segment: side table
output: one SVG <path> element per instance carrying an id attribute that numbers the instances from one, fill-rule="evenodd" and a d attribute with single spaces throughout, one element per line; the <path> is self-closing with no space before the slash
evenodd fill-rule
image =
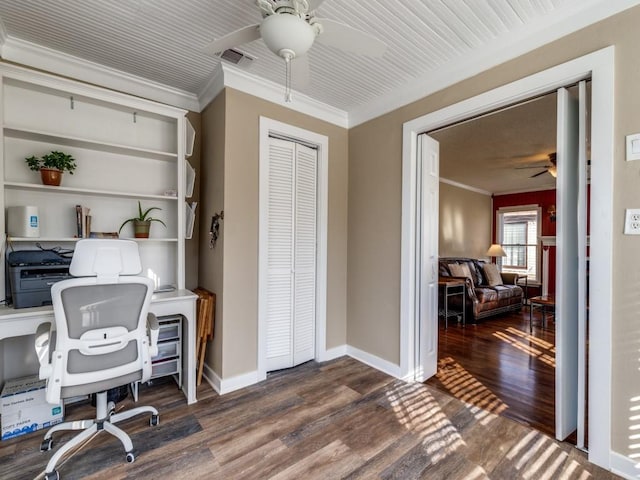
<path id="1" fill-rule="evenodd" d="M 438 281 L 438 285 L 442 301 L 442 305 L 439 309 L 439 316 L 443 316 L 445 323 L 445 328 L 448 328 L 448 318 L 454 316 L 456 317 L 461 316 L 463 327 L 466 323 L 465 314 L 466 285 L 464 280 L 440 277 Z M 460 310 L 453 310 L 449 309 L 449 298 L 460 295 L 461 297 L 461 306 Z"/>
<path id="2" fill-rule="evenodd" d="M 546 312 L 547 308 L 555 309 L 555 297 L 552 295 L 548 295 L 544 296 L 536 296 L 529 299 L 529 305 L 530 309 L 529 313 L 530 333 L 532 332 L 532 314 L 534 306 L 540 307 L 542 311 L 542 322 L 543 328 L 546 328 Z"/>

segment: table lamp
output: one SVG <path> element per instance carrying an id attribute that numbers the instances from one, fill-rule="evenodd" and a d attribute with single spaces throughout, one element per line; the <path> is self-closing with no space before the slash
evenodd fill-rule
<path id="1" fill-rule="evenodd" d="M 506 253 L 500 244 L 492 244 L 486 253 L 486 256 L 493 258 L 498 257 L 504 257 L 508 255 Z"/>

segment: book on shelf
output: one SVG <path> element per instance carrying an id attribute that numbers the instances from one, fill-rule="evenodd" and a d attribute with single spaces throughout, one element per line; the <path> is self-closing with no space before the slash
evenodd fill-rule
<path id="1" fill-rule="evenodd" d="M 91 231 L 91 223 L 90 208 L 80 205 L 76 205 L 76 231 L 77 238 L 88 238 Z"/>

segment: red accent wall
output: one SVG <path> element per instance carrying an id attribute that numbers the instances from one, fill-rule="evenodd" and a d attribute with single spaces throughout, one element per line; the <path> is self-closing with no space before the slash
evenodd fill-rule
<path id="1" fill-rule="evenodd" d="M 492 242 L 496 243 L 496 234 L 495 229 L 496 213 L 499 208 L 526 205 L 539 205 L 541 208 L 541 236 L 556 236 L 556 223 L 551 221 L 548 211 L 549 207 L 556 204 L 556 189 L 539 191 L 501 195 L 495 195 L 493 198 L 493 216 L 494 228 L 492 234 Z M 556 247 L 552 246 L 549 253 L 549 294 L 555 293 L 555 276 Z M 530 292 L 530 296 L 541 293 L 542 292 Z M 540 262 L 539 268 L 542 273 L 542 266 Z"/>

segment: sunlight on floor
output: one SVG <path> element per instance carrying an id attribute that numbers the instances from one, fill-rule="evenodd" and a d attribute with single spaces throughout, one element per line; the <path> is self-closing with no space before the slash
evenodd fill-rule
<path id="1" fill-rule="evenodd" d="M 476 407 L 471 409 L 474 416 L 485 424 L 492 418 L 489 414 L 499 414 L 507 409 L 508 405 L 503 402 L 492 392 L 451 357 L 447 357 L 439 360 L 436 377 L 449 392 L 457 398 Z"/>
<path id="2" fill-rule="evenodd" d="M 544 349 L 548 350 L 552 350 L 555 348 L 553 343 L 543 340 L 514 327 L 507 327 L 506 330 L 510 333 L 518 336 L 530 342 L 535 344 Z"/>
<path id="3" fill-rule="evenodd" d="M 576 460 L 572 460 L 566 465 L 569 455 L 552 439 L 539 432 L 531 431 L 512 447 L 506 456 L 509 460 L 518 459 L 515 465 L 516 470 L 522 471 L 522 478 L 526 479 L 545 480 L 560 478 L 566 479 L 585 480 L 592 477 Z"/>
<path id="4" fill-rule="evenodd" d="M 392 409 L 401 425 L 420 436 L 422 440 L 422 446 L 430 457 L 430 461 L 435 464 L 465 445 L 458 431 L 445 414 L 436 400 L 423 384 L 400 384 L 389 390 L 386 395 Z"/>
<path id="5" fill-rule="evenodd" d="M 531 341 L 532 337 L 527 335 L 524 339 L 513 336 L 503 332 L 494 332 L 493 336 L 509 344 L 534 358 L 536 358 L 550 366 L 555 368 L 555 356 L 534 347 L 528 344 L 529 342 L 536 343 Z"/>

